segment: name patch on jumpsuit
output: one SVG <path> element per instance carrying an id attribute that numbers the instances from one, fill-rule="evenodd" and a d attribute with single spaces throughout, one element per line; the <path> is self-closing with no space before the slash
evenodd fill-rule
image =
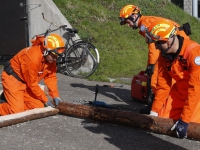
<path id="1" fill-rule="evenodd" d="M 141 25 L 140 29 L 143 33 L 146 29 L 147 28 L 143 25 Z"/>
<path id="2" fill-rule="evenodd" d="M 200 66 L 200 56 L 197 56 L 194 61 L 196 65 Z"/>

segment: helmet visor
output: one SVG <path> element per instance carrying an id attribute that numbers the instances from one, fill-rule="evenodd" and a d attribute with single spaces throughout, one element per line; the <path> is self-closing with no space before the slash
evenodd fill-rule
<path id="1" fill-rule="evenodd" d="M 127 18 L 125 18 L 119 17 L 120 25 L 125 25 L 126 23 Z"/>
<path id="2" fill-rule="evenodd" d="M 64 48 L 66 47 L 58 47 L 52 50 L 49 50 L 49 52 L 53 53 L 55 55 L 59 56 L 63 56 L 64 53 L 66 49 Z"/>

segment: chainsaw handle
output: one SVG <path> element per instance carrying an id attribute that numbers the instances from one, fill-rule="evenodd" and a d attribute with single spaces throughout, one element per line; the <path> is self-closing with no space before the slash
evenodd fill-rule
<path id="1" fill-rule="evenodd" d="M 100 85 L 96 84 L 95 95 L 95 97 L 94 101 L 96 101 L 97 96 L 99 88 L 99 86 Z"/>

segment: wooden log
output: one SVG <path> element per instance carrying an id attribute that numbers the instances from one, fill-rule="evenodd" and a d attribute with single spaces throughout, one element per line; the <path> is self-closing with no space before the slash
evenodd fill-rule
<path id="1" fill-rule="evenodd" d="M 130 126 L 139 128 L 144 129 L 150 132 L 169 135 L 170 136 L 176 137 L 176 135 L 175 131 L 171 131 L 171 127 L 174 125 L 175 121 L 169 118 L 163 118 L 146 115 L 143 115 L 136 112 L 130 111 L 122 111 L 114 109 L 105 108 L 97 107 L 90 105 L 73 104 L 73 103 L 62 102 L 56 107 L 59 109 L 60 113 L 71 116 L 76 117 L 84 118 L 88 118 L 101 121 Z M 196 123 L 190 123 L 189 127 L 188 128 L 187 137 L 188 139 L 199 140 L 200 142 L 200 124 Z"/>
<path id="2" fill-rule="evenodd" d="M 49 116 L 58 114 L 59 110 L 55 108 L 50 107 L 46 107 L 44 108 L 37 108 L 30 110 L 14 114 L 7 115 L 3 116 L 0 116 L 0 127 L 4 127 L 12 125 L 19 123 L 20 123 L 36 119 L 43 118 Z"/>

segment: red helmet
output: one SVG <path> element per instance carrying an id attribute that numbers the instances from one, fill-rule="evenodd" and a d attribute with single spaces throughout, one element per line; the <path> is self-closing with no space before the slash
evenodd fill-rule
<path id="1" fill-rule="evenodd" d="M 134 14 L 140 13 L 140 8 L 138 6 L 132 5 L 127 5 L 123 7 L 120 11 L 120 16 L 119 17 L 121 26 L 122 25 L 126 24 L 124 23 L 126 19 L 129 19 L 127 18 Z"/>
<path id="2" fill-rule="evenodd" d="M 148 35 L 150 36 L 153 41 L 166 41 L 170 38 L 177 34 L 177 27 L 169 20 L 165 19 L 161 19 L 151 24 L 148 29 Z"/>

